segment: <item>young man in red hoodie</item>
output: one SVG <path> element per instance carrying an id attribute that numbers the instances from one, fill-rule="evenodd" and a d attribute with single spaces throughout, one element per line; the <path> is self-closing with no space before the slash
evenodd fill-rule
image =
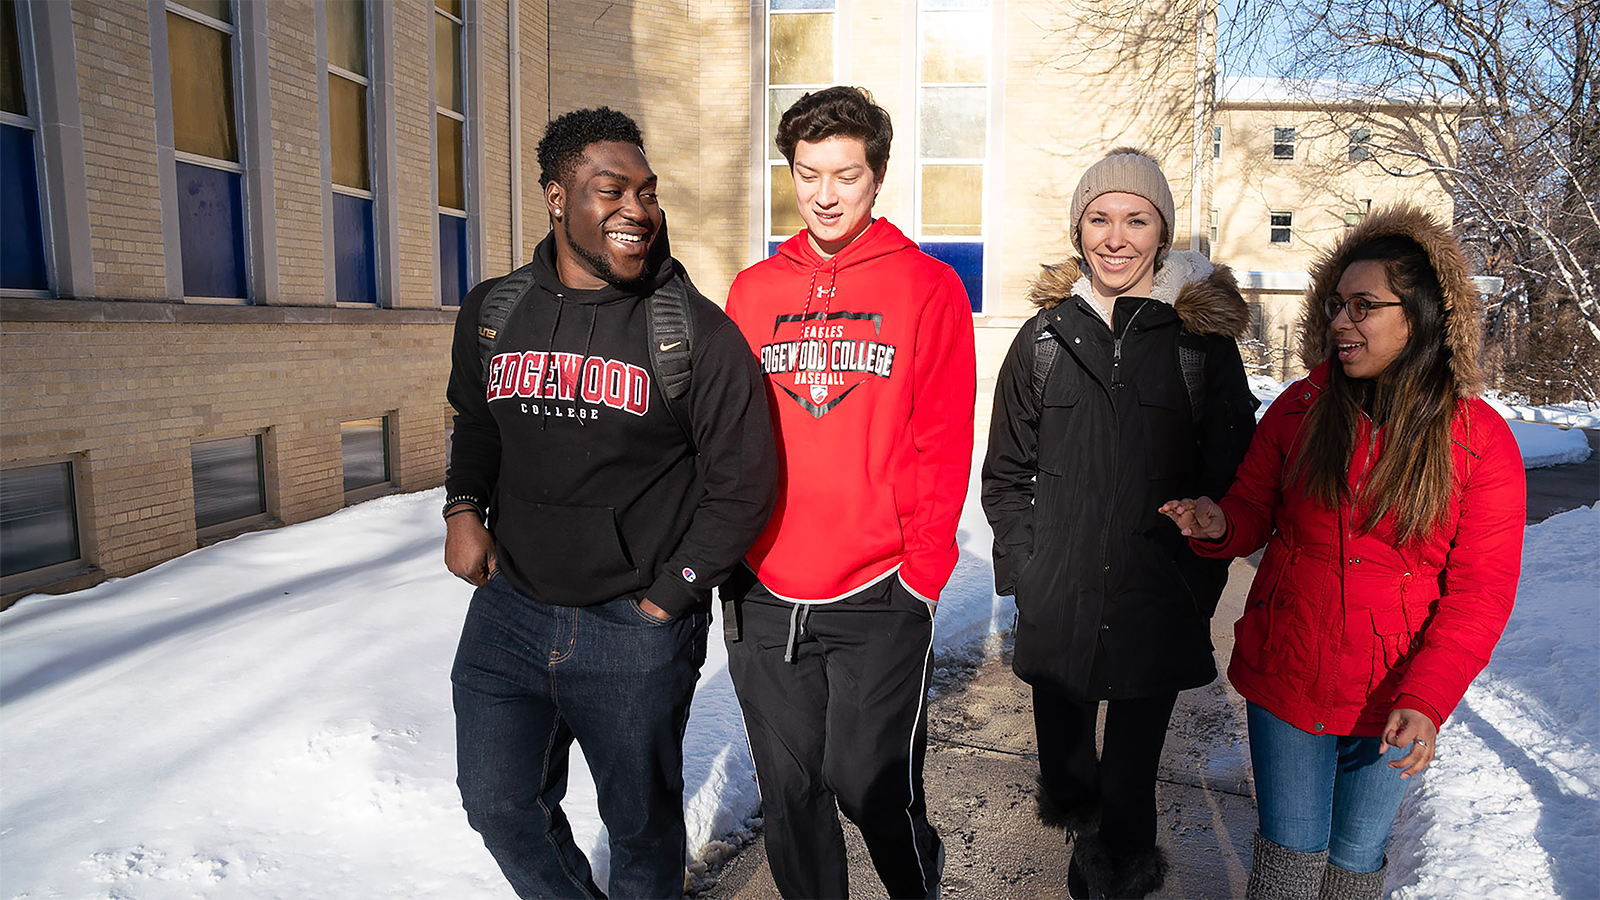
<path id="1" fill-rule="evenodd" d="M 926 819 L 922 780 L 934 609 L 959 555 L 954 536 L 967 487 L 972 449 L 976 362 L 970 305 L 957 274 L 871 212 L 886 170 L 892 133 L 889 115 L 859 88 L 834 87 L 803 96 L 781 119 L 776 141 L 789 162 L 805 230 L 735 278 L 726 308 L 760 358 L 779 446 L 779 497 L 774 515 L 747 555 L 746 584 L 722 588 L 734 601 L 737 636 L 729 639 L 729 669 L 744 715 L 761 791 L 771 872 L 784 897 L 843 897 L 848 895 L 847 859 L 835 805 L 859 827 L 890 897 L 936 896 L 943 860 L 941 841 Z"/>

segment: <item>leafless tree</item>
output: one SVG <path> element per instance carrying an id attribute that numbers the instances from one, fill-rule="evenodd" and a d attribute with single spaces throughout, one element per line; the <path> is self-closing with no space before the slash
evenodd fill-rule
<path id="1" fill-rule="evenodd" d="M 1400 119 L 1376 116 L 1364 149 L 1370 163 L 1397 177 L 1437 177 L 1456 199 L 1456 229 L 1485 274 L 1504 278 L 1504 291 L 1490 299 L 1485 329 L 1491 358 L 1505 386 L 1537 402 L 1600 397 L 1600 0 L 1239 0 L 1223 26 L 1222 58 L 1269 55 L 1271 74 L 1304 87 L 1306 99 L 1335 101 L 1347 117 L 1351 101 L 1391 107 L 1396 99 L 1438 109 L 1441 114 Z"/>

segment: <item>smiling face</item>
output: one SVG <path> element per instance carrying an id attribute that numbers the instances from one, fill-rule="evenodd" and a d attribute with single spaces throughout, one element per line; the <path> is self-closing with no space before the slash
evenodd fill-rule
<path id="1" fill-rule="evenodd" d="M 872 210 L 881 182 L 868 164 L 864 142 L 858 138 L 835 136 L 816 142 L 800 141 L 796 144 L 791 169 L 799 212 L 806 225 L 811 245 L 825 258 L 835 255 L 866 229 L 872 220 Z"/>
<path id="2" fill-rule="evenodd" d="M 1350 301 L 1360 297 L 1375 302 L 1398 303 L 1400 299 L 1392 292 L 1383 264 L 1372 260 L 1362 260 L 1351 264 L 1342 272 L 1335 294 L 1347 304 L 1329 325 L 1336 347 L 1336 356 L 1347 376 L 1356 379 L 1375 379 L 1402 353 L 1411 335 L 1410 323 L 1400 305 L 1372 308 L 1360 322 L 1352 322 L 1349 316 Z"/>
<path id="3" fill-rule="evenodd" d="M 1148 296 L 1154 284 L 1155 268 L 1162 244 L 1162 220 L 1154 205 L 1140 195 L 1123 192 L 1106 192 L 1088 202 L 1080 221 L 1080 247 L 1089 264 L 1092 288 L 1098 299 L 1107 302 L 1124 295 Z"/>
<path id="4" fill-rule="evenodd" d="M 546 198 L 554 224 L 557 273 L 563 284 L 574 289 L 588 290 L 636 282 L 647 276 L 647 263 L 650 247 L 661 230 L 663 215 L 657 200 L 657 178 L 638 145 L 612 141 L 589 144 L 567 183 L 552 180 L 546 187 Z"/>

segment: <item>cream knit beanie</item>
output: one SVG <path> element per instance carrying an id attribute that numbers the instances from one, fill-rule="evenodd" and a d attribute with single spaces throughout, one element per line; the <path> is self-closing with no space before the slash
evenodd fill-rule
<path id="1" fill-rule="evenodd" d="M 1071 213 L 1072 241 L 1079 254 L 1083 253 L 1081 242 L 1081 219 L 1086 206 L 1096 197 L 1109 192 L 1124 192 L 1138 195 L 1149 201 L 1164 221 L 1166 238 L 1161 247 L 1158 259 L 1164 257 L 1171 244 L 1174 228 L 1175 206 L 1170 187 L 1156 160 L 1145 152 L 1132 148 L 1117 148 L 1086 170 L 1073 194 Z"/>

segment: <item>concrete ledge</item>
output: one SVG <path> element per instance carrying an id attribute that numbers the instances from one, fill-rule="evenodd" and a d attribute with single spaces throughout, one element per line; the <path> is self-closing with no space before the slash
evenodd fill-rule
<path id="1" fill-rule="evenodd" d="M 0 322 L 25 322 L 159 324 L 315 324 L 357 326 L 390 325 L 453 325 L 458 308 L 360 308 L 321 306 L 210 305 L 126 300 L 88 300 L 3 297 L 0 301 Z"/>

